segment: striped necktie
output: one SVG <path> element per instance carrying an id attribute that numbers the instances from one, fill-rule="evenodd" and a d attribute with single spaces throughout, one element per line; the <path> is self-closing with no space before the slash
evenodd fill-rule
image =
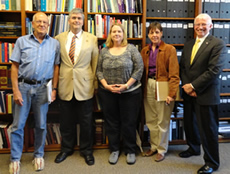
<path id="1" fill-rule="evenodd" d="M 69 56 L 72 63 L 73 64 L 74 64 L 74 60 L 75 48 L 75 40 L 77 37 L 75 34 L 72 39 L 70 48 L 69 52 Z"/>
<path id="2" fill-rule="evenodd" d="M 191 65 L 197 52 L 199 47 L 197 46 L 200 44 L 198 44 L 200 41 L 200 39 L 197 39 L 193 47 L 192 51 L 191 60 L 190 58 L 190 63 Z"/>

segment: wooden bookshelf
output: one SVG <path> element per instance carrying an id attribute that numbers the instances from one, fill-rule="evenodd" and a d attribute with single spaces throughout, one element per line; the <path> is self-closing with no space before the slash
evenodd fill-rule
<path id="1" fill-rule="evenodd" d="M 93 13 L 87 11 L 87 4 L 88 0 L 83 0 L 84 2 L 83 8 L 85 18 L 84 19 L 84 30 L 87 31 L 88 27 L 88 23 L 87 19 L 88 15 L 96 15 L 96 14 L 116 16 L 126 18 L 132 18 L 139 17 L 143 27 L 142 34 L 142 38 L 128 38 L 128 41 L 137 43 L 141 43 L 142 49 L 146 44 L 146 21 L 149 20 L 162 21 L 160 20 L 173 21 L 186 21 L 193 22 L 194 18 L 190 18 L 166 17 L 147 17 L 147 0 L 142 0 L 142 9 L 143 13 Z M 19 11 L 0 10 L 1 21 L 10 21 L 21 22 L 21 35 L 26 35 L 26 20 L 25 22 L 26 17 L 32 18 L 32 16 L 38 11 L 25 11 L 25 0 L 21 0 L 21 10 Z M 29 138 L 28 130 L 28 126 L 25 129 L 25 143 L 24 152 L 31 152 L 34 150 L 33 147 L 28 147 L 28 136 Z M 195 16 L 202 12 L 202 0 L 195 0 Z M 45 151 L 60 151 L 60 144 L 54 144 L 45 146 Z M 47 120 L 56 120 L 59 113 L 58 111 L 53 111 L 53 110 L 49 112 Z M 15 42 L 18 37 L 1 36 L 0 41 L 9 42 Z M 12 121 L 12 114 L 0 114 L 0 121 L 7 120 Z M 169 142 L 169 144 L 184 144 L 187 142 L 184 140 L 174 140 Z M 50 14 L 68 14 L 68 12 L 53 12 L 47 11 L 43 13 Z M 104 144 L 99 146 L 94 146 L 95 149 L 108 148 L 108 144 Z M 10 149 L 0 149 L 0 153 L 10 153 Z M 230 21 L 230 19 L 224 19 L 214 18 L 213 21 Z M 184 44 L 171 44 L 177 47 L 183 48 Z M 220 122 L 225 120 L 230 121 L 230 116 L 226 118 L 220 118 Z M 230 96 L 230 93 L 221 93 L 220 96 Z M 107 39 L 103 38 L 98 38 L 98 42 L 103 42 Z M 12 63 L 0 63 L 0 66 L 5 65 L 10 66 Z M 229 139 L 220 139 L 220 142 L 229 142 Z M 102 115 L 100 110 L 95 111 L 96 115 Z M 223 69 L 223 72 L 230 72 L 230 69 Z M 180 117 L 171 119 L 179 120 L 184 119 Z M 12 90 L 12 88 L 8 88 L 6 89 L 0 89 L 1 90 Z M 143 141 L 143 145 L 147 145 L 149 144 Z M 75 150 L 77 150 L 80 148 L 76 145 Z M 230 43 L 226 45 L 230 48 Z"/>

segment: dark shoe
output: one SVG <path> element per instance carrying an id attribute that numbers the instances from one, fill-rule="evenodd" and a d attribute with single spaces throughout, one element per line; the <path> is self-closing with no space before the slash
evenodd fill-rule
<path id="1" fill-rule="evenodd" d="M 149 157 L 157 153 L 157 150 L 154 151 L 150 149 L 145 153 L 146 158 L 147 157 Z"/>
<path id="2" fill-rule="evenodd" d="M 205 165 L 201 167 L 197 172 L 197 174 L 212 174 L 213 170 L 214 171 L 218 169 L 213 169 L 213 168 L 207 165 Z"/>
<path id="3" fill-rule="evenodd" d="M 68 152 L 70 153 L 65 152 L 61 152 L 56 156 L 55 163 L 59 163 L 63 161 L 69 156 L 73 154 L 73 152 Z"/>
<path id="4" fill-rule="evenodd" d="M 189 150 L 185 150 L 187 151 L 184 151 L 180 153 L 179 154 L 180 157 L 183 158 L 187 158 L 193 156 L 197 156 L 201 154 L 199 153 L 195 153 L 189 151 Z"/>
<path id="5" fill-rule="evenodd" d="M 94 157 L 91 153 L 91 155 L 81 155 L 84 157 L 85 161 L 88 165 L 94 165 L 95 159 L 94 161 Z"/>

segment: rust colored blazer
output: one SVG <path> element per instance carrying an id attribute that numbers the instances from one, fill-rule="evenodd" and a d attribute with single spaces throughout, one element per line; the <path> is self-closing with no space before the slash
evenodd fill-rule
<path id="1" fill-rule="evenodd" d="M 169 92 L 168 96 L 175 98 L 179 85 L 179 80 L 180 82 L 179 75 L 179 67 L 176 50 L 174 46 L 167 44 L 162 41 L 161 42 L 157 55 L 156 66 L 156 81 L 169 81 Z M 142 79 L 142 85 L 144 93 L 145 97 L 146 95 L 146 86 L 148 78 L 149 62 L 149 58 L 150 50 L 149 45 L 142 49 L 141 54 L 144 64 L 144 71 Z"/>

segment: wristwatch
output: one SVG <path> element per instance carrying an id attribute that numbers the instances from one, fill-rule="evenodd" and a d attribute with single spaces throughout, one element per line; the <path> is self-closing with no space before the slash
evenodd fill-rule
<path id="1" fill-rule="evenodd" d="M 130 88 L 128 84 L 126 83 L 125 85 L 127 90 L 128 89 Z"/>

